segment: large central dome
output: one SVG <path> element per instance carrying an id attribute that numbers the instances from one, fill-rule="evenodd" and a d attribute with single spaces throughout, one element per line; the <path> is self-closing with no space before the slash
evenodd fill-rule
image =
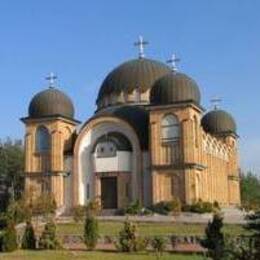
<path id="1" fill-rule="evenodd" d="M 100 89 L 97 100 L 97 104 L 99 108 L 114 104 L 127 103 L 131 103 L 135 102 L 134 93 L 138 90 L 140 97 L 141 102 L 149 102 L 149 92 L 156 80 L 170 72 L 170 68 L 166 65 L 158 61 L 153 60 L 144 58 L 140 58 L 125 62 L 117 67 L 109 73 L 103 82 Z"/>

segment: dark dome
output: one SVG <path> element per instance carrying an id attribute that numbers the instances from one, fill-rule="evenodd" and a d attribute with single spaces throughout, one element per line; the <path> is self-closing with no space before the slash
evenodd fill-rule
<path id="1" fill-rule="evenodd" d="M 70 98 L 65 94 L 61 91 L 55 88 L 50 88 L 48 89 L 40 92 L 34 96 L 30 103 L 29 108 L 29 117 L 33 118 L 37 118 L 51 116 L 62 116 L 64 117 L 73 119 L 74 117 L 74 107 L 72 102 Z"/>
<path id="2" fill-rule="evenodd" d="M 150 96 L 150 100 L 152 104 L 159 105 L 171 104 L 176 102 L 192 101 L 198 104 L 200 103 L 200 97 L 201 97 L 199 88 L 196 82 L 192 79 L 186 75 L 182 73 L 176 73 L 172 72 L 157 80 L 154 85 L 151 91 Z"/>
<path id="3" fill-rule="evenodd" d="M 205 131 L 215 135 L 228 134 L 232 133 L 236 134 L 236 125 L 235 121 L 231 115 L 225 111 L 216 109 L 211 111 L 204 115 L 202 119 L 201 124 L 203 128 Z"/>
<path id="4" fill-rule="evenodd" d="M 118 94 L 121 92 L 125 92 L 129 93 L 133 91 L 137 87 L 143 92 L 151 88 L 154 83 L 157 79 L 170 72 L 170 68 L 166 65 L 158 61 L 153 60 L 144 58 L 140 58 L 138 59 L 130 60 L 120 65 L 108 74 L 108 75 L 105 79 L 102 84 L 98 95 L 97 102 L 105 96 L 114 93 Z"/>

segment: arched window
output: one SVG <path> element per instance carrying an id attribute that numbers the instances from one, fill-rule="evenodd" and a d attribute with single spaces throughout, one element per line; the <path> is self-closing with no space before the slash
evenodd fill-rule
<path id="1" fill-rule="evenodd" d="M 161 124 L 162 130 L 161 138 L 163 142 L 169 142 L 176 141 L 179 139 L 180 133 L 180 129 L 179 122 L 176 116 L 172 115 L 168 115 L 164 117 Z"/>
<path id="2" fill-rule="evenodd" d="M 41 126 L 37 129 L 36 136 L 36 151 L 41 153 L 42 152 L 47 152 L 50 148 L 50 136 L 49 132 L 47 128 L 43 126 Z"/>

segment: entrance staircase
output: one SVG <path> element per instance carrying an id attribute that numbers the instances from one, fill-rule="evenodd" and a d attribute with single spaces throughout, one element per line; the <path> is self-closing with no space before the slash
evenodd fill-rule
<path id="1" fill-rule="evenodd" d="M 118 210 L 119 209 L 102 209 L 100 216 L 115 216 L 117 214 Z"/>

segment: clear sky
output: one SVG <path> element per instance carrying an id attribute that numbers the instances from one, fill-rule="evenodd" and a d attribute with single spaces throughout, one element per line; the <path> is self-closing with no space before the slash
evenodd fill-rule
<path id="1" fill-rule="evenodd" d="M 166 61 L 173 51 L 181 58 L 180 70 L 194 78 L 200 86 L 203 97 L 202 102 L 205 108 L 211 109 L 210 99 L 216 95 L 223 98 L 222 107 L 232 113 L 237 122 L 241 148 L 241 164 L 244 169 L 250 169 L 260 173 L 260 19 L 260 0 L 242 0 L 137 0 L 97 0 L 93 1 L 81 0 L 46 0 L 42 1 L 28 0 L 0 0 L 0 108 L 1 118 L 0 137 L 23 138 L 24 130 L 19 118 L 26 115 L 29 102 L 33 95 L 46 87 L 45 76 L 52 71 L 58 75 L 60 88 L 70 95 L 74 102 L 78 119 L 84 121 L 91 116 L 95 108 L 95 99 L 102 81 L 108 72 L 123 61 L 137 57 L 137 49 L 132 45 L 140 33 L 151 43 L 146 49 L 146 57 Z"/>

